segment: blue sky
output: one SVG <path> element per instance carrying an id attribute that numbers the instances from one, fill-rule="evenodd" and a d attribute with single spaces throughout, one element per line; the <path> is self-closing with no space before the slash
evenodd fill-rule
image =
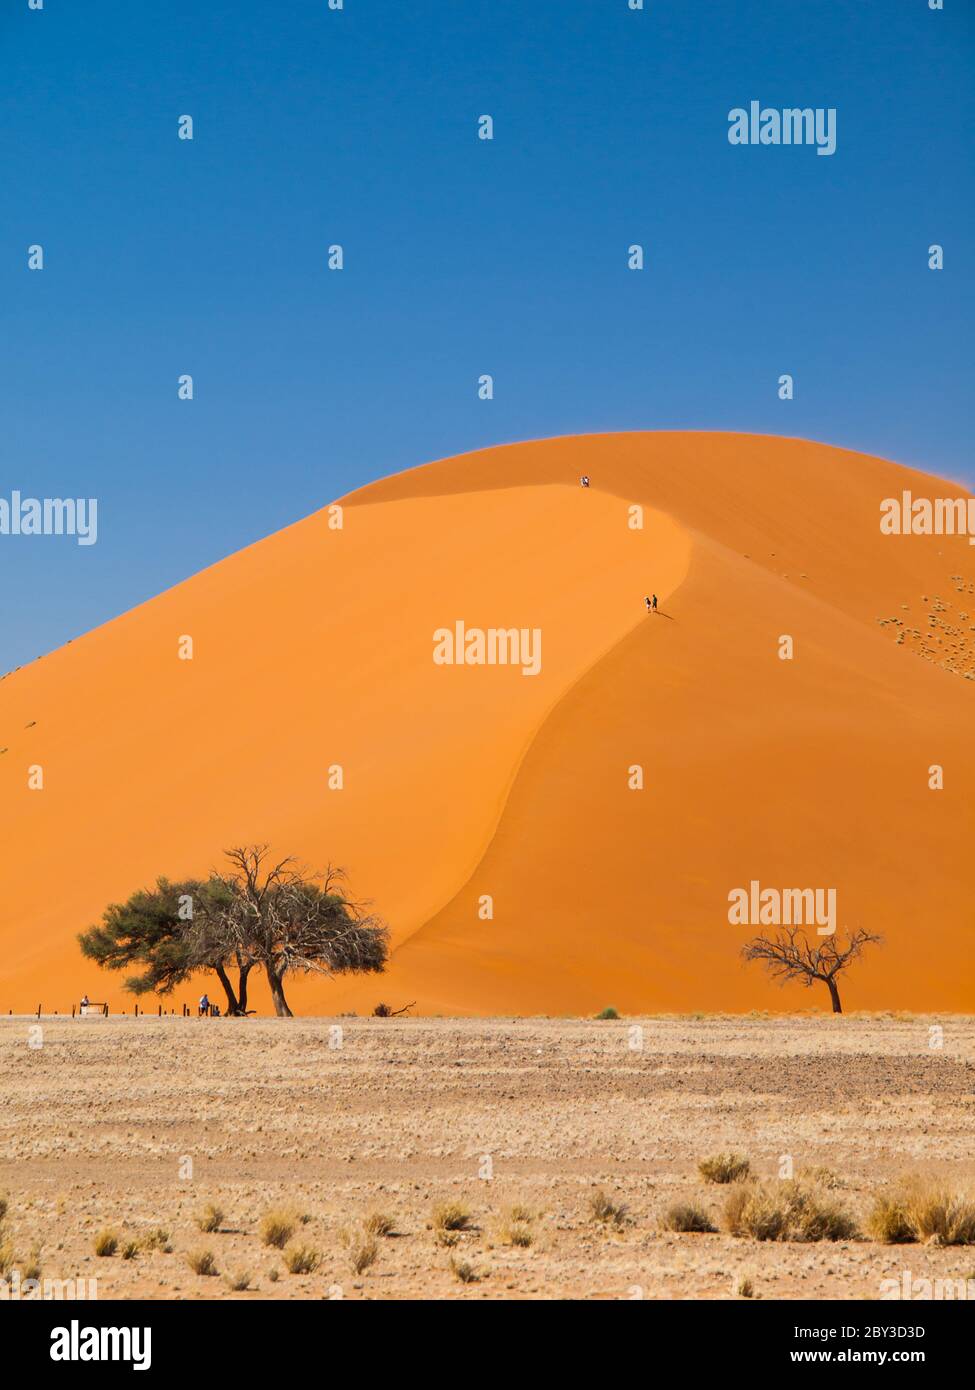
<path id="1" fill-rule="evenodd" d="M 31 659 L 366 481 L 431 459 L 499 442 L 574 432 L 668 428 L 728 429 L 816 437 L 973 482 L 972 373 L 975 5 L 958 0 L 852 4 L 847 0 L 651 0 L 637 13 L 623 0 L 347 0 L 339 13 L 322 0 L 43 0 L 5 0 L 0 17 L 0 99 L 5 160 L 0 196 L 0 495 L 98 497 L 98 541 L 0 536 L 0 671 Z M 754 99 L 769 107 L 836 107 L 838 149 L 730 146 L 727 112 Z M 495 400 L 479 401 L 475 381 L 485 371 L 495 376 Z M 627 270 L 629 244 L 646 247 L 646 269 Z M 929 244 L 945 246 L 945 270 L 927 269 Z M 180 374 L 194 375 L 194 401 L 176 399 Z M 328 272 L 327 247 L 344 246 L 345 269 Z M 27 246 L 44 246 L 44 270 L 27 270 Z M 795 400 L 778 399 L 779 374 L 795 376 Z M 477 118 L 494 118 L 495 140 L 477 140 Z M 193 142 L 176 138 L 182 114 L 194 117 Z"/>

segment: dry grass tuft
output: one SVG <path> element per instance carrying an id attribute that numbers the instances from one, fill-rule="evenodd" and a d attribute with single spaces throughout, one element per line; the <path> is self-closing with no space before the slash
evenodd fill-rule
<path id="1" fill-rule="evenodd" d="M 215 1258 L 212 1252 L 204 1249 L 191 1252 L 187 1255 L 187 1262 L 192 1271 L 200 1276 L 212 1277 L 218 1273 Z"/>
<path id="2" fill-rule="evenodd" d="M 591 1219 L 606 1225 L 610 1225 L 618 1229 L 627 1223 L 628 1217 L 628 1208 L 625 1204 L 615 1202 L 601 1189 L 591 1195 L 589 1203 Z"/>
<path id="3" fill-rule="evenodd" d="M 112 1256 L 117 1252 L 119 1244 L 118 1234 L 113 1230 L 104 1228 L 96 1237 L 94 1245 L 94 1251 L 97 1256 L 106 1257 Z"/>
<path id="4" fill-rule="evenodd" d="M 872 1239 L 887 1244 L 903 1244 L 916 1242 L 917 1238 L 914 1228 L 900 1199 L 889 1194 L 877 1194 L 864 1222 L 866 1234 Z"/>
<path id="5" fill-rule="evenodd" d="M 236 1292 L 241 1292 L 246 1291 L 250 1288 L 251 1276 L 248 1271 L 240 1271 L 225 1276 L 225 1283 L 230 1290 Z"/>
<path id="6" fill-rule="evenodd" d="M 868 1233 L 875 1239 L 891 1245 L 918 1241 L 947 1246 L 975 1244 L 975 1201 L 968 1195 L 956 1191 L 944 1182 L 915 1176 L 903 1179 L 892 1191 L 878 1194 L 868 1215 L 866 1225 Z"/>
<path id="7" fill-rule="evenodd" d="M 461 1260 L 451 1257 L 450 1266 L 451 1271 L 460 1282 L 466 1284 L 477 1282 L 480 1277 L 479 1273 L 469 1261 Z"/>
<path id="8" fill-rule="evenodd" d="M 158 1250 L 164 1253 L 172 1253 L 172 1249 L 169 1232 L 163 1228 L 158 1227 L 151 1230 L 142 1237 L 141 1242 L 143 1250 L 150 1252 Z"/>
<path id="9" fill-rule="evenodd" d="M 799 1170 L 798 1176 L 800 1181 L 808 1185 L 815 1185 L 830 1190 L 843 1189 L 846 1185 L 843 1179 L 830 1169 L 822 1166 L 806 1167 Z"/>
<path id="10" fill-rule="evenodd" d="M 518 1203 L 513 1203 L 506 1209 L 505 1217 L 509 1222 L 530 1224 L 535 1220 L 538 1214 L 534 1209 L 524 1204 Z"/>
<path id="11" fill-rule="evenodd" d="M 297 1218 L 291 1210 L 279 1209 L 271 1209 L 264 1214 L 259 1226 L 259 1234 L 264 1245 L 281 1249 L 287 1244 L 294 1232 Z"/>
<path id="12" fill-rule="evenodd" d="M 198 1228 L 205 1233 L 214 1233 L 220 1230 L 224 1220 L 224 1211 L 217 1205 L 209 1202 L 195 1218 Z"/>
<path id="13" fill-rule="evenodd" d="M 454 1201 L 438 1203 L 433 1209 L 432 1220 L 435 1231 L 440 1232 L 459 1232 L 471 1229 L 472 1221 L 472 1213 L 465 1203 Z"/>
<path id="14" fill-rule="evenodd" d="M 716 1229 L 707 1212 L 700 1206 L 694 1203 L 676 1202 L 669 1207 L 662 1216 L 661 1225 L 664 1230 L 681 1233 L 713 1233 Z"/>
<path id="15" fill-rule="evenodd" d="M 793 1180 L 738 1184 L 729 1192 L 724 1211 L 724 1227 L 732 1235 L 765 1241 L 786 1240 L 808 1242 L 849 1240 L 857 1235 L 856 1223 L 833 1197 L 815 1185 Z"/>
<path id="16" fill-rule="evenodd" d="M 308 1246 L 300 1245 L 292 1245 L 285 1250 L 283 1257 L 285 1265 L 289 1272 L 294 1275 L 312 1274 L 322 1262 L 320 1252 Z"/>
<path id="17" fill-rule="evenodd" d="M 750 1175 L 750 1162 L 743 1154 L 730 1153 L 719 1153 L 701 1160 L 698 1164 L 698 1171 L 705 1182 L 717 1184 L 727 1184 L 742 1181 Z"/>
<path id="18" fill-rule="evenodd" d="M 395 1222 L 394 1218 L 383 1212 L 377 1210 L 370 1213 L 363 1219 L 362 1226 L 367 1235 L 377 1237 L 387 1237 L 395 1233 Z"/>
<path id="19" fill-rule="evenodd" d="M 534 1235 L 528 1225 L 522 1222 L 505 1221 L 499 1229 L 499 1238 L 503 1244 L 519 1248 L 530 1248 L 534 1242 Z"/>
<path id="20" fill-rule="evenodd" d="M 377 1239 L 360 1228 L 344 1228 L 340 1233 L 340 1240 L 345 1248 L 348 1261 L 353 1273 L 361 1274 L 376 1261 L 379 1248 Z"/>

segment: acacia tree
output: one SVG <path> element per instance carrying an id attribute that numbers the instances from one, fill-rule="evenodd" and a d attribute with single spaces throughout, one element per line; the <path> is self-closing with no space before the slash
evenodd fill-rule
<path id="1" fill-rule="evenodd" d="M 122 969 L 128 966 L 141 966 L 141 973 L 127 977 L 122 987 L 135 995 L 153 993 L 166 996 L 198 969 L 214 969 L 226 993 L 228 1014 L 246 1011 L 247 975 L 255 962 L 247 960 L 243 953 L 228 949 L 220 929 L 229 909 L 231 896 L 224 881 L 213 874 L 209 879 L 172 882 L 161 876 L 153 889 L 137 890 L 124 904 L 109 904 L 101 923 L 78 935 L 82 954 L 107 969 Z M 231 963 L 239 968 L 239 992 L 235 991 L 226 970 Z"/>
<path id="2" fill-rule="evenodd" d="M 222 879 L 231 897 L 219 927 L 224 951 L 239 952 L 246 960 L 264 967 L 277 1016 L 293 1016 L 284 994 L 284 978 L 292 970 L 330 974 L 383 971 L 388 955 L 388 928 L 381 918 L 365 909 L 368 905 L 354 901 L 341 889 L 345 871 L 329 865 L 324 874 L 308 875 L 291 856 L 278 861 L 271 860 L 267 844 L 231 848 L 225 854 L 232 868 Z"/>
<path id="3" fill-rule="evenodd" d="M 762 934 L 745 944 L 741 952 L 746 961 L 761 961 L 771 976 L 781 984 L 796 980 L 809 988 L 816 980 L 825 983 L 829 991 L 834 1014 L 842 1013 L 837 976 L 859 958 L 866 944 L 882 944 L 883 937 L 859 928 L 848 935 L 844 946 L 833 936 L 823 938 L 816 946 L 812 945 L 799 927 L 788 927 L 771 937 Z"/>
<path id="4" fill-rule="evenodd" d="M 388 955 L 388 929 L 383 921 L 347 896 L 340 886 L 345 873 L 330 866 L 324 875 L 307 875 L 291 857 L 272 863 L 266 844 L 229 850 L 230 872 L 174 883 L 160 877 L 154 889 L 138 890 L 123 904 L 112 904 L 105 910 L 101 923 L 78 935 L 83 955 L 112 970 L 137 965 L 142 971 L 125 979 L 123 988 L 135 994 L 168 994 L 197 970 L 213 969 L 225 990 L 228 1015 L 246 1015 L 248 976 L 256 965 L 264 967 L 277 1015 L 292 1016 L 284 992 L 284 978 L 289 971 L 336 973 L 383 970 Z M 239 982 L 236 991 L 227 972 L 236 967 Z"/>

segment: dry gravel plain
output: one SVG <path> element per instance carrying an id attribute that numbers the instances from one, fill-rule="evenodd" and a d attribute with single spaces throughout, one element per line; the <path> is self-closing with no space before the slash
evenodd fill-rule
<path id="1" fill-rule="evenodd" d="M 547 1299 L 728 1298 L 744 1273 L 760 1298 L 878 1298 L 883 1278 L 975 1278 L 975 1247 L 885 1246 L 861 1239 L 815 1244 L 757 1242 L 721 1234 L 679 1235 L 661 1231 L 660 1212 L 675 1199 L 695 1198 L 718 1218 L 727 1189 L 700 1181 L 696 1161 L 717 1150 L 742 1150 L 760 1175 L 775 1177 L 783 1154 L 800 1167 L 829 1168 L 840 1182 L 835 1194 L 860 1218 L 873 1191 L 901 1173 L 945 1174 L 962 1187 L 975 1181 L 975 1020 L 969 1017 L 807 1015 L 656 1017 L 603 1022 L 575 1019 L 43 1019 L 0 1019 L 0 1188 L 10 1202 L 3 1232 L 20 1264 L 35 1247 L 48 1278 L 97 1277 L 99 1297 Z M 321 1253 L 313 1273 L 289 1274 L 280 1250 L 263 1245 L 257 1229 L 266 1210 L 285 1205 L 301 1215 L 295 1239 Z M 394 1219 L 371 1267 L 353 1273 L 341 1233 L 377 1210 Z M 430 1219 L 435 1203 L 466 1202 L 474 1225 L 450 1248 L 438 1243 Z M 620 1229 L 593 1221 L 589 1202 L 599 1188 L 629 1209 Z M 106 1226 L 141 1246 L 133 1258 L 95 1256 L 95 1237 Z M 505 1211 L 516 1204 L 531 1210 L 529 1247 L 504 1243 Z M 194 1220 L 208 1202 L 224 1211 L 220 1231 L 202 1235 Z M 193 1274 L 186 1255 L 203 1248 L 213 1252 L 216 1275 Z M 169 1251 L 140 1245 L 159 1226 L 168 1233 Z M 232 1291 L 228 1276 L 248 1274 L 248 1291 Z M 462 1283 L 451 1264 L 468 1264 L 476 1279 Z"/>

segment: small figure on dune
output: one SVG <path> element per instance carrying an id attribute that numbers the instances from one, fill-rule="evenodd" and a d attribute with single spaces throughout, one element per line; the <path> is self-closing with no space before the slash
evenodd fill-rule
<path id="1" fill-rule="evenodd" d="M 86 992 L 80 1002 L 80 1007 L 84 1009 L 90 1006 L 90 1001 L 88 996 Z"/>
<path id="2" fill-rule="evenodd" d="M 652 596 L 652 608 L 653 614 L 657 612 L 658 601 L 655 592 Z"/>
<path id="3" fill-rule="evenodd" d="M 590 480 L 589 475 L 582 475 L 580 479 L 580 483 L 583 488 L 588 488 L 590 485 Z"/>
<path id="4" fill-rule="evenodd" d="M 210 1002 L 206 993 L 205 993 L 199 998 L 198 1009 L 198 1016 L 205 1016 L 209 1014 L 210 1010 Z"/>
<path id="5" fill-rule="evenodd" d="M 657 612 L 657 597 L 655 593 L 654 595 L 645 597 L 645 602 L 648 614 Z"/>

